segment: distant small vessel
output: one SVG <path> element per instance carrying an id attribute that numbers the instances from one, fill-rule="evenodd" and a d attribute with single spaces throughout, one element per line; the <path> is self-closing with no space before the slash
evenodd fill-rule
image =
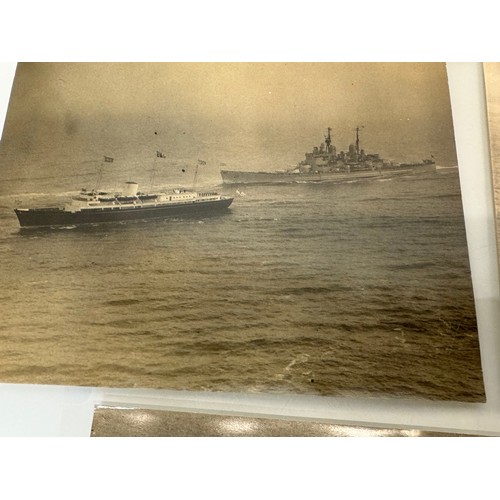
<path id="1" fill-rule="evenodd" d="M 390 177 L 410 173 L 435 171 L 435 159 L 426 159 L 416 163 L 397 163 L 382 159 L 379 154 L 366 154 L 364 150 L 360 148 L 359 127 L 356 128 L 356 143 L 350 145 L 347 153 L 343 152 L 337 153 L 336 148 L 332 143 L 331 130 L 329 126 L 323 143 L 318 147 L 314 147 L 312 151 L 305 154 L 305 158 L 295 168 L 265 172 L 221 170 L 221 176 L 224 184 L 284 183 L 305 182 L 324 182 L 331 181 L 342 182 L 356 179 L 361 180 L 384 177 Z"/>
<path id="2" fill-rule="evenodd" d="M 34 208 L 16 208 L 15 212 L 22 227 L 62 226 L 160 218 L 196 214 L 203 215 L 226 209 L 231 205 L 233 198 L 214 192 L 198 192 L 182 189 L 174 189 L 169 192 L 145 193 L 138 191 L 138 184 L 134 182 L 126 182 L 124 191 L 119 193 L 112 193 L 95 190 L 82 189 L 78 195 L 62 207 Z"/>

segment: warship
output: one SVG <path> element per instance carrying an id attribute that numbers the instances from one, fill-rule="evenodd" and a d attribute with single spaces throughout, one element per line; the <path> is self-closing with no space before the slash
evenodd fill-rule
<path id="1" fill-rule="evenodd" d="M 159 218 L 192 215 L 205 215 L 226 209 L 231 205 L 233 198 L 221 195 L 215 192 L 199 192 L 182 189 L 175 189 L 165 192 L 150 193 L 138 192 L 138 183 L 130 181 L 126 183 L 123 191 L 118 193 L 83 189 L 67 203 L 61 207 L 31 208 L 16 208 L 15 211 L 21 227 L 67 226 Z"/>
<path id="2" fill-rule="evenodd" d="M 360 128 L 356 128 L 356 138 L 355 143 L 350 145 L 347 152 L 342 151 L 338 152 L 332 141 L 331 133 L 332 129 L 328 127 L 323 144 L 304 154 L 306 158 L 290 169 L 270 171 L 245 171 L 221 170 L 221 176 L 224 184 L 290 183 L 299 182 L 344 182 L 356 179 L 361 180 L 400 175 L 419 172 L 435 172 L 436 168 L 434 158 L 426 159 L 416 163 L 398 163 L 382 159 L 379 154 L 367 154 L 360 146 L 359 132 Z"/>

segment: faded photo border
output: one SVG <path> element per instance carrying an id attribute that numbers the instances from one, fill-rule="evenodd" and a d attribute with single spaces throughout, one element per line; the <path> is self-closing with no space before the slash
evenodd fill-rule
<path id="1" fill-rule="evenodd" d="M 111 390 L 101 388 L 3 385 L 1 391 L 8 410 L 3 415 L 7 423 L 11 411 L 18 413 L 19 405 L 24 408 L 29 423 L 18 421 L 15 426 L 20 434 L 23 427 L 32 435 L 89 435 L 95 406 L 106 405 L 130 408 L 138 407 L 185 410 L 198 409 L 228 409 L 236 413 L 244 411 L 263 416 L 277 415 L 299 417 L 325 418 L 354 422 L 376 422 L 391 427 L 402 423 L 455 432 L 467 430 L 488 435 L 500 432 L 499 420 L 500 406 L 498 384 L 499 376 L 500 343 L 496 333 L 499 313 L 498 266 L 495 240 L 493 208 L 482 73 L 482 65 L 478 63 L 453 63 L 448 66 L 449 78 L 470 258 L 478 321 L 487 403 L 481 405 L 404 402 L 368 400 L 341 400 L 334 398 L 286 397 L 286 403 L 279 396 L 187 393 L 171 391 Z M 29 414 L 38 416 L 30 419 Z"/>

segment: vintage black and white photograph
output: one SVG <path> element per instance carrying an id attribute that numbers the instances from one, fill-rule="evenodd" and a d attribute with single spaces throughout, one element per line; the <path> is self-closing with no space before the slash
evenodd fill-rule
<path id="1" fill-rule="evenodd" d="M 485 402 L 478 334 L 446 68 L 445 63 L 19 63 L 16 73 L 0 148 L 0 250 L 3 266 L 0 301 L 0 382 L 352 397 L 356 396 L 472 402 Z"/>

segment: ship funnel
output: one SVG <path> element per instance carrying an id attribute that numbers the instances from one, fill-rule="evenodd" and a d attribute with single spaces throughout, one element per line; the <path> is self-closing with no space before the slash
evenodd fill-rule
<path id="1" fill-rule="evenodd" d="M 138 191 L 138 184 L 135 182 L 126 182 L 125 184 L 124 193 L 122 193 L 126 196 L 136 196 Z"/>

